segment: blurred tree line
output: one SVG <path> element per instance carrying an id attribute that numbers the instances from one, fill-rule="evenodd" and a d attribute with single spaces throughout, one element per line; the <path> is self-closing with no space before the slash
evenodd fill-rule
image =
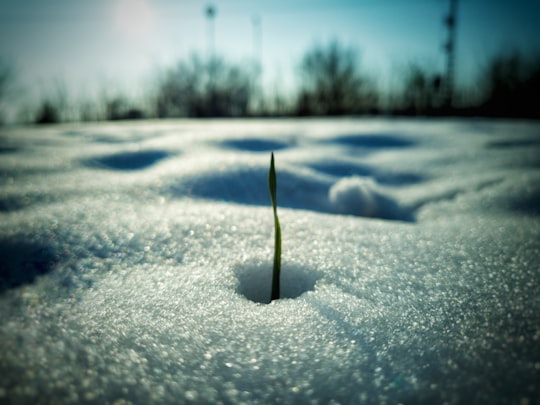
<path id="1" fill-rule="evenodd" d="M 274 102 L 261 91 L 253 66 L 231 63 L 219 57 L 206 59 L 194 55 L 161 72 L 143 100 L 136 102 L 120 94 L 111 95 L 104 92 L 98 100 L 77 102 L 68 99 L 67 91 L 60 84 L 27 113 L 23 121 L 43 124 L 70 121 L 90 121 L 150 118 L 280 116 L 322 116 L 383 114 L 425 116 L 449 115 L 530 118 L 540 118 L 539 100 L 540 88 L 540 55 L 527 57 L 517 52 L 500 53 L 480 69 L 474 85 L 466 89 L 455 89 L 454 104 L 447 105 L 445 77 L 418 64 L 412 64 L 400 74 L 401 85 L 385 98 L 378 91 L 375 80 L 362 69 L 358 52 L 334 40 L 326 44 L 314 46 L 305 53 L 299 64 L 297 93 L 289 97 L 276 94 Z M 5 107 L 13 97 L 14 71 L 5 63 L 0 63 L 0 123 L 4 114 Z"/>
<path id="2" fill-rule="evenodd" d="M 179 63 L 174 67 L 167 71 L 159 81 L 154 101 L 155 114 L 158 118 L 179 117 L 238 117 L 247 116 L 251 93 L 251 78 L 246 69 L 241 66 L 226 63 L 223 59 L 215 57 L 208 60 L 203 60 L 194 54 L 189 61 Z"/>
<path id="3" fill-rule="evenodd" d="M 540 54 L 527 59 L 516 51 L 501 54 L 493 59 L 486 67 L 480 84 L 483 93 L 479 108 L 479 114 L 489 116 L 500 116 L 540 118 Z"/>
<path id="4" fill-rule="evenodd" d="M 6 119 L 6 110 L 11 99 L 13 99 L 14 86 L 15 76 L 12 67 L 4 60 L 0 59 L 0 125 L 3 124 Z"/>
<path id="5" fill-rule="evenodd" d="M 295 111 L 297 115 L 330 115 L 363 114 L 377 110 L 377 96 L 372 80 L 359 69 L 357 52 L 353 49 L 344 47 L 334 40 L 327 46 L 317 46 L 307 52 L 304 56 L 300 65 L 301 77 L 299 94 L 296 102 Z"/>

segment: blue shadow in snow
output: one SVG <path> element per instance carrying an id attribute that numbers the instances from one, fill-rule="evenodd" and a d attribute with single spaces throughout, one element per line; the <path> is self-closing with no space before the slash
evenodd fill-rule
<path id="1" fill-rule="evenodd" d="M 24 195 L 8 195 L 0 196 L 0 212 L 9 212 L 21 210 L 38 203 L 44 203 L 48 202 L 46 196 L 38 193 L 29 193 Z"/>
<path id="2" fill-rule="evenodd" d="M 224 141 L 219 144 L 225 147 L 243 151 L 256 152 L 266 152 L 280 150 L 288 147 L 289 145 L 284 142 L 251 138 L 247 138 L 243 139 L 236 139 Z"/>
<path id="3" fill-rule="evenodd" d="M 408 208 L 402 207 L 392 197 L 381 194 L 376 190 L 346 190 L 338 195 L 334 201 L 330 197 L 330 192 L 335 183 L 334 179 L 321 175 L 314 175 L 312 171 L 298 170 L 290 167 L 282 170 L 278 173 L 277 201 L 279 207 L 313 211 L 327 213 L 369 217 L 394 220 L 409 221 L 414 221 L 414 215 Z M 210 172 L 196 176 L 190 179 L 182 179 L 179 183 L 169 186 L 165 192 L 175 197 L 189 196 L 204 199 L 250 205 L 271 206 L 268 188 L 268 169 L 260 167 L 240 167 L 222 171 Z"/>
<path id="4" fill-rule="evenodd" d="M 540 189 L 535 190 L 528 195 L 522 197 L 516 196 L 512 196 L 511 202 L 509 207 L 511 211 L 518 212 L 528 215 L 536 216 L 540 216 Z"/>
<path id="5" fill-rule="evenodd" d="M 401 172 L 403 173 L 387 172 L 375 169 L 367 165 L 363 165 L 355 163 L 335 162 L 317 162 L 317 163 L 307 165 L 316 171 L 337 177 L 361 176 L 374 178 L 380 184 L 397 186 L 415 184 L 419 183 L 425 180 L 425 176 L 413 173 Z"/>
<path id="6" fill-rule="evenodd" d="M 70 131 L 66 131 L 61 133 L 62 136 L 71 137 L 83 137 L 94 143 L 115 144 L 129 143 L 138 142 L 144 140 L 145 136 L 135 134 L 107 133 L 93 133 L 82 131 L 78 131 L 72 130 Z"/>
<path id="7" fill-rule="evenodd" d="M 0 154 L 9 153 L 13 153 L 19 150 L 17 149 L 19 148 L 8 146 L 0 146 Z"/>
<path id="8" fill-rule="evenodd" d="M 493 141 L 486 144 L 487 148 L 494 149 L 500 149 L 521 148 L 536 147 L 540 146 L 540 139 L 523 139 L 521 140 L 509 140 Z"/>
<path id="9" fill-rule="evenodd" d="M 352 134 L 348 135 L 344 135 L 338 136 L 326 142 L 361 148 L 373 149 L 396 148 L 401 148 L 413 146 L 415 144 L 413 141 L 402 136 L 383 134 Z"/>
<path id="10" fill-rule="evenodd" d="M 86 162 L 87 166 L 107 169 L 129 171 L 138 170 L 142 170 L 155 164 L 159 161 L 170 156 L 170 153 L 166 151 L 156 150 L 146 150 L 148 151 L 125 152 L 109 155 L 87 160 Z"/>
<path id="11" fill-rule="evenodd" d="M 100 134 L 92 135 L 92 141 L 96 143 L 114 144 L 129 143 L 138 142 L 144 140 L 143 136 L 130 135 L 129 137 L 124 137 L 122 138 L 115 135 Z"/>
<path id="12" fill-rule="evenodd" d="M 47 273 L 51 271 L 59 260 L 58 256 L 51 247 L 44 245 L 22 241 L 4 240 L 0 240 L 0 256 L 2 259 L 0 263 L 0 292 L 26 284 L 33 282 L 36 277 Z"/>
<path id="13" fill-rule="evenodd" d="M 270 206 L 270 197 L 268 189 L 268 170 L 264 168 L 240 168 L 227 171 L 209 173 L 186 180 L 177 185 L 170 187 L 169 192 L 174 196 L 182 196 L 187 195 L 205 199 L 251 205 L 257 205 Z M 329 209 L 325 201 L 321 201 L 320 196 L 326 196 L 328 192 L 331 182 L 310 179 L 295 172 L 282 170 L 279 174 L 277 195 L 278 205 L 285 208 L 303 209 L 328 212 Z"/>

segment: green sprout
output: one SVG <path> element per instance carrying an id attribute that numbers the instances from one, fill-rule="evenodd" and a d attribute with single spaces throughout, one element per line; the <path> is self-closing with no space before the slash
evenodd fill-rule
<path id="1" fill-rule="evenodd" d="M 277 186 L 276 181 L 276 177 L 274 161 L 274 155 L 272 152 L 271 157 L 269 176 L 268 178 L 270 195 L 272 203 L 273 210 L 275 234 L 274 255 L 274 259 L 272 280 L 271 301 L 275 300 L 280 298 L 280 282 L 281 260 L 281 230 L 279 220 L 277 213 L 277 203 L 276 190 Z"/>

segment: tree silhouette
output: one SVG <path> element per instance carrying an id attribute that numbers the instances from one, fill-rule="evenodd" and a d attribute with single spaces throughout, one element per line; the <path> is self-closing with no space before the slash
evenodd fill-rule
<path id="1" fill-rule="evenodd" d="M 7 107 L 10 98 L 13 91 L 14 75 L 12 68 L 5 62 L 0 58 L 0 124 L 4 123 L 6 112 Z"/>
<path id="2" fill-rule="evenodd" d="M 212 58 L 205 61 L 195 55 L 187 63 L 181 62 L 174 68 L 166 72 L 163 79 L 159 84 L 155 104 L 157 117 L 207 117 L 242 116 L 247 114 L 250 95 L 250 76 L 241 67 L 229 64 L 219 58 Z"/>
<path id="3" fill-rule="evenodd" d="M 52 124 L 60 122 L 60 113 L 57 105 L 53 102 L 49 100 L 44 100 L 41 104 L 37 112 L 35 120 L 35 124 Z"/>
<path id="4" fill-rule="evenodd" d="M 428 114 L 433 113 L 442 108 L 444 104 L 443 80 L 441 75 L 430 73 L 424 68 L 417 64 L 411 64 L 404 78 L 403 101 L 403 112 L 410 114 Z"/>
<path id="5" fill-rule="evenodd" d="M 343 47 L 339 42 L 334 40 L 325 46 L 315 46 L 304 55 L 300 66 L 302 83 L 297 102 L 297 114 L 302 115 L 336 115 L 362 113 L 368 111 L 376 106 L 376 94 L 367 78 L 359 72 L 357 61 L 357 52 L 352 48 Z"/>
<path id="6" fill-rule="evenodd" d="M 496 116 L 525 117 L 539 118 L 540 114 L 538 107 L 540 103 L 540 55 L 528 58 L 517 52 L 498 54 L 484 69 L 480 78 L 482 97 L 482 109 L 484 114 Z"/>

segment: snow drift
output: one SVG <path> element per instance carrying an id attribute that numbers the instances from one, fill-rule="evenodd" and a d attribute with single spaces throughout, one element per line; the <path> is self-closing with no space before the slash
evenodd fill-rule
<path id="1" fill-rule="evenodd" d="M 540 220 L 540 144 L 538 123 L 465 120 L 168 121 L 1 129 L 0 147 L 0 345 L 0 402 L 15 403 L 483 403 L 533 403 L 539 396 L 540 340 Z M 266 180 L 270 150 L 275 150 L 278 187 L 278 206 L 283 235 L 282 298 L 269 304 L 273 224 Z"/>

